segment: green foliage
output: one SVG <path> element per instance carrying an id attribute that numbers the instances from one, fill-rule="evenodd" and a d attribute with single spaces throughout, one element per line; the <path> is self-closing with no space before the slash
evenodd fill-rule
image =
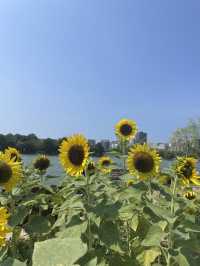
<path id="1" fill-rule="evenodd" d="M 13 234 L 6 247 L 2 247 L 0 254 L 0 265 L 31 266 L 77 265 L 84 266 L 133 266 L 169 265 L 174 266 L 200 265 L 200 249 L 199 245 L 200 237 L 200 195 L 191 201 L 182 196 L 184 192 L 176 181 L 176 176 L 171 173 L 172 177 L 171 187 L 158 184 L 157 178 L 152 178 L 151 182 L 136 180 L 128 174 L 122 175 L 120 182 L 113 181 L 110 175 L 101 175 L 98 171 L 95 175 L 76 178 L 66 176 L 62 184 L 51 187 L 45 184 L 43 175 L 30 170 L 26 170 L 23 182 L 9 194 L 2 191 L 0 199 L 1 205 L 7 207 L 10 213 L 9 224 L 12 228 Z M 135 181 L 131 186 L 127 186 L 127 182 L 130 178 Z"/>
<path id="2" fill-rule="evenodd" d="M 33 256 L 33 266 L 40 266 L 67 265 L 74 265 L 77 260 L 81 257 L 87 252 L 87 248 L 85 244 L 80 240 L 82 239 L 67 237 L 69 238 L 61 239 L 54 239 L 48 240 L 41 242 L 36 243 L 35 246 Z"/>
<path id="3" fill-rule="evenodd" d="M 29 154 L 42 153 L 52 155 L 54 155 L 58 153 L 58 149 L 59 145 L 61 142 L 61 140 L 49 139 L 51 138 L 45 139 L 40 139 L 34 134 L 30 134 L 26 136 L 25 135 L 15 134 L 17 135 L 9 134 L 6 135 L 0 134 L 0 150 L 4 150 L 8 147 L 14 147 L 18 149 L 21 153 Z"/>

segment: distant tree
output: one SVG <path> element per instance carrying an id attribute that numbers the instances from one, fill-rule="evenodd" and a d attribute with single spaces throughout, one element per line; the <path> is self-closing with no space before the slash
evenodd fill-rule
<path id="1" fill-rule="evenodd" d="M 16 144 L 17 140 L 15 136 L 16 135 L 10 134 L 8 134 L 4 137 L 6 137 L 6 142 L 7 146 L 14 147 L 16 147 Z"/>
<path id="2" fill-rule="evenodd" d="M 43 142 L 42 149 L 43 153 L 52 155 L 57 154 L 58 150 L 58 141 L 50 138 L 43 140 Z"/>
<path id="3" fill-rule="evenodd" d="M 178 154 L 190 155 L 194 155 L 199 156 L 200 154 L 200 119 L 196 119 L 198 120 L 190 120 L 186 126 L 187 127 L 181 128 L 179 128 L 173 133 L 171 138 L 172 150 Z"/>
<path id="4" fill-rule="evenodd" d="M 3 151 L 7 146 L 7 142 L 6 137 L 2 134 L 0 134 L 0 150 Z"/>
<path id="5" fill-rule="evenodd" d="M 34 154 L 38 152 L 38 148 L 37 141 L 33 139 L 28 139 L 30 140 L 25 141 L 22 146 L 23 153 L 30 154 Z"/>

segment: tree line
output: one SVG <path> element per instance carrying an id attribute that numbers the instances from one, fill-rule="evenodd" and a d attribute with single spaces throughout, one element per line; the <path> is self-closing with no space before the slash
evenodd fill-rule
<path id="1" fill-rule="evenodd" d="M 42 139 L 38 138 L 35 134 L 24 135 L 18 134 L 0 134 L 0 151 L 2 151 L 9 147 L 13 147 L 17 149 L 23 154 L 36 154 L 40 153 L 50 155 L 57 155 L 59 147 L 64 138 L 54 139 L 50 138 Z M 98 143 L 94 146 L 91 146 L 90 149 L 94 156 L 101 156 L 106 152 L 101 144 L 102 143 Z"/>

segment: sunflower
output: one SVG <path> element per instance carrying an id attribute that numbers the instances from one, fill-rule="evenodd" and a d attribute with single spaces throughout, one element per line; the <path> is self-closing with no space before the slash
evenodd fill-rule
<path id="1" fill-rule="evenodd" d="M 16 148 L 9 147 L 5 150 L 5 154 L 7 154 L 10 158 L 11 159 L 12 159 L 16 162 L 20 162 L 22 161 L 21 156 L 19 152 Z"/>
<path id="2" fill-rule="evenodd" d="M 94 162 L 93 161 L 89 161 L 87 165 L 85 170 L 84 171 L 84 175 L 88 174 L 90 176 L 94 175 L 96 171 L 96 167 Z"/>
<path id="3" fill-rule="evenodd" d="M 21 162 L 16 162 L 12 159 L 10 159 L 10 157 L 8 154 L 0 153 L 0 186 L 1 186 L 8 192 L 10 192 L 22 178 L 23 177 L 22 168 Z"/>
<path id="4" fill-rule="evenodd" d="M 191 184 L 200 185 L 200 178 L 197 173 L 196 164 L 197 164 L 197 160 L 192 157 L 178 157 L 175 164 L 175 172 L 181 181 L 182 185 L 186 186 Z"/>
<path id="5" fill-rule="evenodd" d="M 160 165 L 160 158 L 156 150 L 152 149 L 146 144 L 140 145 L 142 144 L 138 144 L 133 146 L 130 150 L 128 154 L 127 163 L 127 167 L 131 175 L 141 178 L 139 179 L 147 179 L 157 175 L 159 171 Z"/>
<path id="6" fill-rule="evenodd" d="M 184 194 L 185 198 L 190 199 L 188 200 L 192 200 L 196 198 L 196 194 L 192 191 L 188 191 L 190 192 L 187 192 Z"/>
<path id="7" fill-rule="evenodd" d="M 35 169 L 40 170 L 38 171 L 43 171 L 47 170 L 47 169 L 50 165 L 50 161 L 46 155 L 39 155 L 35 160 L 33 164 Z"/>
<path id="8" fill-rule="evenodd" d="M 0 247 L 5 246 L 6 242 L 6 240 L 7 234 L 11 232 L 10 228 L 8 226 L 8 221 L 9 215 L 6 208 L 2 207 L 0 207 Z"/>
<path id="9" fill-rule="evenodd" d="M 67 173 L 68 174 L 72 176 L 79 176 L 84 173 L 83 172 L 87 165 L 88 160 L 89 156 L 89 147 L 88 142 L 84 136 L 79 134 L 70 137 L 65 140 L 63 140 L 59 149 L 60 155 L 59 154 L 61 164 L 64 168 Z"/>
<path id="10" fill-rule="evenodd" d="M 100 158 L 98 162 L 98 164 L 99 168 L 102 173 L 107 174 L 111 172 L 113 170 L 109 167 L 112 165 L 112 161 L 110 157 L 106 156 L 104 156 Z"/>
<path id="11" fill-rule="evenodd" d="M 123 141 L 129 141 L 133 138 L 134 138 L 137 132 L 137 126 L 135 122 L 135 121 L 127 119 L 122 119 L 116 124 L 115 129 L 115 133 L 118 138 Z"/>

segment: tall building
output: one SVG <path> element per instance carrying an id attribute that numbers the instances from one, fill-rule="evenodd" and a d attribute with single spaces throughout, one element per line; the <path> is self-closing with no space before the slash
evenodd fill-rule
<path id="1" fill-rule="evenodd" d="M 133 142 L 135 143 L 133 144 L 142 144 L 147 143 L 147 133 L 141 131 L 137 133 L 135 138 Z"/>
<path id="2" fill-rule="evenodd" d="M 102 145 L 105 151 L 108 151 L 110 148 L 110 140 L 104 139 L 105 140 L 101 140 L 100 144 L 101 142 Z"/>

